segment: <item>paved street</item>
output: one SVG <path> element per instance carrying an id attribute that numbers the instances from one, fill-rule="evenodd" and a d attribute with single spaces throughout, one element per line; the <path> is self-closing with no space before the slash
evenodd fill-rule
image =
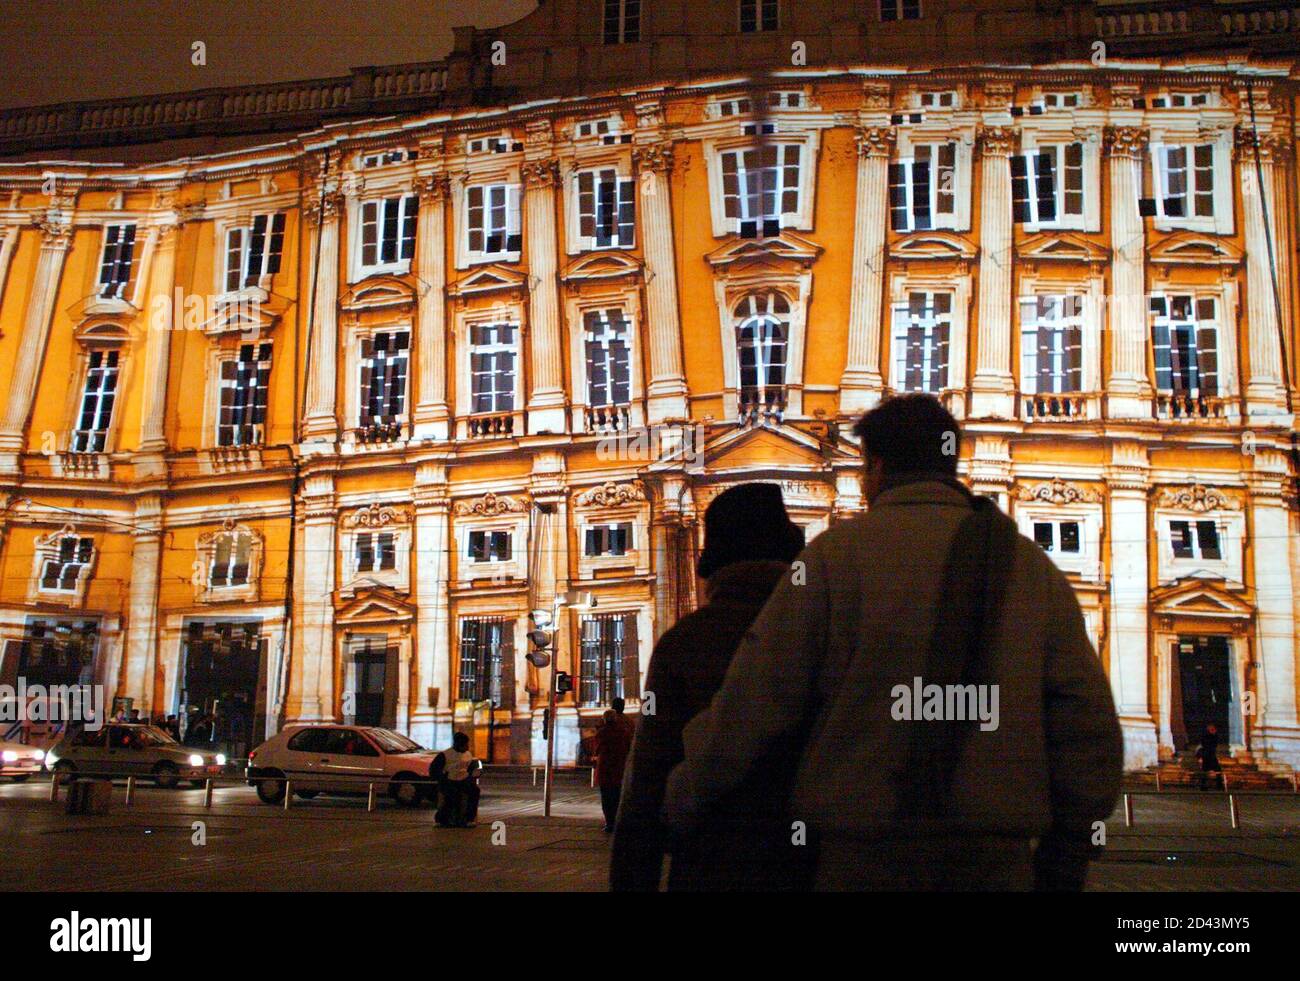
<path id="1" fill-rule="evenodd" d="M 605 888 L 608 845 L 602 830 L 598 801 L 585 776 L 561 775 L 552 819 L 541 818 L 540 792 L 525 775 L 495 773 L 487 776 L 477 829 L 437 829 L 429 806 L 406 810 L 381 797 L 375 813 L 367 813 L 364 798 L 296 801 L 289 811 L 260 803 L 251 789 L 237 785 L 215 790 L 213 808 L 204 810 L 202 790 L 138 788 L 135 805 L 124 805 L 125 786 L 115 785 L 112 811 L 105 816 L 70 816 L 49 801 L 49 783 L 0 784 L 0 888 L 158 891 L 221 890 L 538 890 L 597 891 Z M 1300 890 L 1300 797 L 1241 797 L 1241 830 L 1230 829 L 1226 798 L 1219 794 L 1187 795 L 1135 796 L 1135 827 L 1125 829 L 1121 810 L 1109 823 L 1110 846 L 1105 859 L 1094 867 L 1091 888 L 1103 891 L 1226 890 Z M 195 821 L 205 822 L 206 845 L 193 844 Z"/>

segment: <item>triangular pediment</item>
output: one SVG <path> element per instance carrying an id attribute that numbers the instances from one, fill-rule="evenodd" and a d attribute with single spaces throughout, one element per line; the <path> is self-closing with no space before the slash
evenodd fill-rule
<path id="1" fill-rule="evenodd" d="M 214 314 L 201 324 L 203 332 L 210 335 L 216 335 L 228 333 L 253 334 L 269 333 L 274 327 L 279 315 L 258 299 L 236 300 L 217 304 Z"/>
<path id="2" fill-rule="evenodd" d="M 448 287 L 447 293 L 453 297 L 461 297 L 486 294 L 499 291 L 527 291 L 527 279 L 524 274 L 507 266 L 496 264 L 490 264 L 478 268 Z"/>
<path id="3" fill-rule="evenodd" d="M 979 249 L 965 237 L 953 233 L 940 231 L 923 231 L 903 236 L 890 247 L 890 257 L 895 259 L 934 260 L 957 260 L 969 262 L 975 258 Z"/>
<path id="4" fill-rule="evenodd" d="M 1152 592 L 1151 605 L 1153 613 L 1163 616 L 1190 616 L 1234 619 L 1252 617 L 1252 607 L 1228 588 L 1222 579 L 1191 580 Z"/>
<path id="5" fill-rule="evenodd" d="M 1028 262 L 1041 261 L 1057 262 L 1104 263 L 1110 260 L 1110 250 L 1082 235 L 1069 232 L 1044 232 L 1028 236 L 1017 249 L 1017 257 Z"/>
<path id="6" fill-rule="evenodd" d="M 357 284 L 340 297 L 340 307 L 344 310 L 354 312 L 372 309 L 401 309 L 413 307 L 415 300 L 415 292 L 411 285 L 399 278 L 390 276 L 378 276 L 368 278 Z"/>
<path id="7" fill-rule="evenodd" d="M 812 435 L 790 426 L 765 424 L 729 430 L 707 441 L 704 448 L 705 467 L 711 472 L 744 471 L 759 469 L 778 469 L 802 472 L 826 470 L 831 462 L 842 455 L 846 458 L 852 456 L 838 447 L 831 448 Z"/>
<path id="8" fill-rule="evenodd" d="M 1148 252 L 1149 262 L 1170 265 L 1185 264 L 1235 266 L 1243 260 L 1242 250 L 1227 239 L 1192 231 L 1185 231 L 1171 235 L 1152 245 Z"/>
<path id="9" fill-rule="evenodd" d="M 642 274 L 642 264 L 635 257 L 622 252 L 607 251 L 586 254 L 569 263 L 562 273 L 561 278 L 567 285 L 579 285 L 585 282 L 605 282 L 613 280 L 639 278 Z"/>
<path id="10" fill-rule="evenodd" d="M 405 598 L 389 587 L 376 584 L 375 586 L 359 586 L 353 596 L 335 614 L 336 623 L 351 625 L 371 625 L 410 622 L 414 617 L 415 609 Z"/>
<path id="11" fill-rule="evenodd" d="M 788 269 L 791 265 L 806 267 L 814 263 L 824 250 L 821 246 L 791 232 L 786 231 L 774 237 L 757 239 L 732 239 L 708 254 L 705 259 L 715 268 L 726 268 L 732 270 L 767 267 Z"/>

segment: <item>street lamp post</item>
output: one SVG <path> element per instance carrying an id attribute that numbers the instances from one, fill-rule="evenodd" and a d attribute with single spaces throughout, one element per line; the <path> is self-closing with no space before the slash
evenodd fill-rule
<path id="1" fill-rule="evenodd" d="M 597 599 L 589 592 L 571 590 L 555 596 L 552 611 L 534 610 L 529 614 L 536 628 L 528 633 L 529 639 L 536 649 L 528 654 L 529 661 L 539 668 L 550 666 L 550 672 L 545 734 L 547 750 L 544 772 L 543 817 L 549 817 L 551 813 L 557 720 L 556 714 L 558 683 L 558 665 L 554 639 L 559 627 L 559 613 L 561 606 L 582 607 L 594 607 Z"/>

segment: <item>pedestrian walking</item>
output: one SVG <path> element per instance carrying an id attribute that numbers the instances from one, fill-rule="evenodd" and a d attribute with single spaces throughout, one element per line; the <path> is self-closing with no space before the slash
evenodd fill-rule
<path id="1" fill-rule="evenodd" d="M 642 715 L 633 745 L 612 848 L 611 887 L 618 891 L 653 891 L 659 889 L 665 855 L 672 851 L 668 888 L 673 891 L 768 890 L 798 887 L 801 877 L 783 813 L 796 756 L 779 748 L 755 767 L 755 773 L 719 801 L 689 833 L 671 840 L 658 816 L 668 774 L 682 758 L 682 728 L 705 707 L 720 688 L 738 644 L 779 582 L 792 578 L 791 563 L 803 548 L 804 532 L 789 519 L 778 484 L 753 483 L 734 486 L 717 496 L 704 513 L 705 543 L 696 571 L 706 584 L 707 602 L 663 633 L 651 657 L 644 690 L 654 694 L 654 712 Z"/>
<path id="2" fill-rule="evenodd" d="M 686 834 L 762 766 L 774 748 L 793 745 L 800 756 L 787 813 L 814 848 L 815 888 L 827 890 L 1081 890 L 1097 828 L 1116 804 L 1122 775 L 1122 740 L 1111 692 L 1068 581 L 1047 556 L 988 499 L 973 496 L 956 478 L 960 431 L 955 419 L 931 396 L 891 397 L 861 419 L 853 430 L 862 442 L 867 513 L 834 525 L 799 555 L 803 576 L 783 578 L 742 642 L 712 703 L 683 730 L 684 760 L 669 777 L 662 813 L 671 830 Z"/>
<path id="3" fill-rule="evenodd" d="M 595 780 L 599 789 L 605 824 L 604 831 L 611 834 L 614 830 L 625 770 L 635 731 L 635 725 L 625 714 L 625 699 L 616 696 L 611 703 L 611 708 L 605 711 L 602 724 L 598 729 L 594 740 L 595 768 Z"/>
<path id="4" fill-rule="evenodd" d="M 1219 785 L 1222 780 L 1222 768 L 1217 755 L 1219 740 L 1217 726 L 1209 723 L 1204 729 L 1202 739 L 1196 752 L 1196 756 L 1200 763 L 1201 769 L 1199 777 L 1199 786 L 1202 791 L 1208 789 L 1208 784 L 1212 775 L 1215 787 Z"/>

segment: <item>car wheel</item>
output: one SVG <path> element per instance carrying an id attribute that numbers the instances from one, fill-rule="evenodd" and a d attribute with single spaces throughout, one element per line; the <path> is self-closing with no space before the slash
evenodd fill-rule
<path id="1" fill-rule="evenodd" d="M 24 782 L 30 778 L 30 774 L 17 774 L 12 776 L 12 780 L 16 783 L 20 783 Z"/>
<path id="2" fill-rule="evenodd" d="M 301 799 L 310 800 L 318 796 L 319 791 L 315 790 L 295 790 L 295 795 Z"/>
<path id="3" fill-rule="evenodd" d="M 166 762 L 160 762 L 153 767 L 152 773 L 155 785 L 161 788 L 170 789 L 176 787 L 179 781 L 177 768 L 173 764 Z"/>
<path id="4" fill-rule="evenodd" d="M 53 769 L 54 774 L 58 777 L 60 783 L 67 783 L 76 779 L 77 769 L 74 763 L 68 760 L 59 760 L 55 765 Z"/>
<path id="5" fill-rule="evenodd" d="M 418 778 L 413 774 L 400 774 L 391 781 L 389 787 L 389 794 L 397 804 L 406 807 L 416 807 L 423 795 L 420 785 L 416 782 Z"/>
<path id="6" fill-rule="evenodd" d="M 256 786 L 258 796 L 265 804 L 278 804 L 283 802 L 285 794 L 285 782 L 282 774 L 277 771 L 275 773 L 258 778 Z"/>

